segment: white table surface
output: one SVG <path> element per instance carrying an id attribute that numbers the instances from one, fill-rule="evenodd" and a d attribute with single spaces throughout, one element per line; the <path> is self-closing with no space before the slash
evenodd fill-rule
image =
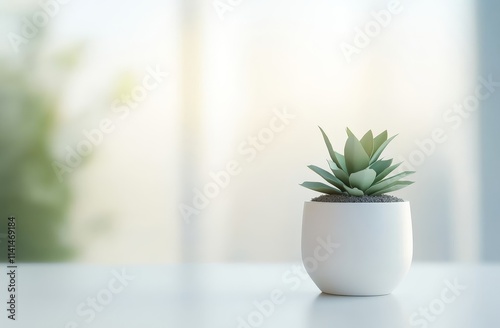
<path id="1" fill-rule="evenodd" d="M 464 327 L 493 328 L 500 327 L 500 265 L 426 264 L 414 263 L 409 274 L 393 294 L 379 297 L 343 297 L 322 294 L 304 273 L 299 264 L 225 264 L 111 267 L 61 264 L 57 265 L 27 264 L 19 266 L 18 281 L 19 288 L 17 322 L 8 321 L 5 308 L 7 277 L 5 273 L 0 276 L 0 293 L 2 307 L 0 322 L 0 327 L 46 328 L 103 327 L 226 328 L 271 327 L 275 328 L 330 327 L 444 327 L 457 328 Z M 113 275 L 124 271 L 130 278 L 121 284 Z M 271 294 L 283 295 L 277 299 L 280 303 L 270 307 Z M 268 306 L 264 308 L 265 315 L 258 311 L 255 301 Z M 88 303 L 93 298 L 97 299 L 97 307 L 93 310 Z M 449 285 L 458 283 L 461 287 L 457 290 L 451 290 Z M 249 325 L 238 323 L 240 318 Z M 426 318 L 423 311 L 430 309 Z"/>

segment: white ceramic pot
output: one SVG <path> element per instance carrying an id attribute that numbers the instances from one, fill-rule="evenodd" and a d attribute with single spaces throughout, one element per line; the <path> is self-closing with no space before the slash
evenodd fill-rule
<path id="1" fill-rule="evenodd" d="M 413 245 L 410 202 L 373 203 L 342 203 L 306 202 L 304 206 L 302 233 L 302 259 L 307 272 L 319 289 L 325 293 L 342 295 L 363 296 L 383 295 L 391 293 L 403 279 L 409 270 L 412 261 Z"/>

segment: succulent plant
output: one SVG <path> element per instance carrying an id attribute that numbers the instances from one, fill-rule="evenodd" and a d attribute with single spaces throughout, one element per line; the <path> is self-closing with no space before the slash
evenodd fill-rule
<path id="1" fill-rule="evenodd" d="M 387 146 L 396 136 L 388 137 L 387 130 L 374 137 L 370 129 L 360 140 L 355 136 L 348 127 L 346 130 L 348 138 L 345 144 L 344 155 L 333 150 L 330 140 L 321 127 L 319 127 L 328 150 L 331 159 L 327 160 L 331 173 L 321 168 L 314 165 L 307 166 L 312 170 L 318 174 L 331 185 L 318 182 L 304 182 L 301 185 L 309 189 L 326 194 L 342 194 L 354 196 L 375 195 L 380 195 L 403 188 L 413 183 L 412 181 L 401 181 L 401 179 L 415 172 L 413 171 L 405 171 L 390 177 L 387 176 L 396 169 L 401 163 L 392 164 L 393 159 L 380 159 L 381 154 Z"/>

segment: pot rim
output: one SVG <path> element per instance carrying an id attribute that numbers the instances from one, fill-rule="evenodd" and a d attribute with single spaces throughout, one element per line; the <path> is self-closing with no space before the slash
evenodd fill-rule
<path id="1" fill-rule="evenodd" d="M 360 205 L 378 205 L 397 204 L 409 204 L 410 202 L 411 201 L 395 202 L 328 202 L 308 201 L 304 201 L 305 204 L 323 204 L 319 206 L 326 205 L 355 205 L 353 204 Z"/>

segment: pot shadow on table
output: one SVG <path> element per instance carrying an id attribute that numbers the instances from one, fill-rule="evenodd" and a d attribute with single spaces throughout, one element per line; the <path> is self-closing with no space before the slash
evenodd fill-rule
<path id="1" fill-rule="evenodd" d="M 316 328 L 331 327 L 351 327 L 355 328 L 364 327 L 380 327 L 387 328 L 398 327 L 396 328 L 406 327 L 408 322 L 405 318 L 400 304 L 396 296 L 391 294 L 382 296 L 340 296 L 321 293 L 311 303 L 308 313 L 306 327 Z"/>

